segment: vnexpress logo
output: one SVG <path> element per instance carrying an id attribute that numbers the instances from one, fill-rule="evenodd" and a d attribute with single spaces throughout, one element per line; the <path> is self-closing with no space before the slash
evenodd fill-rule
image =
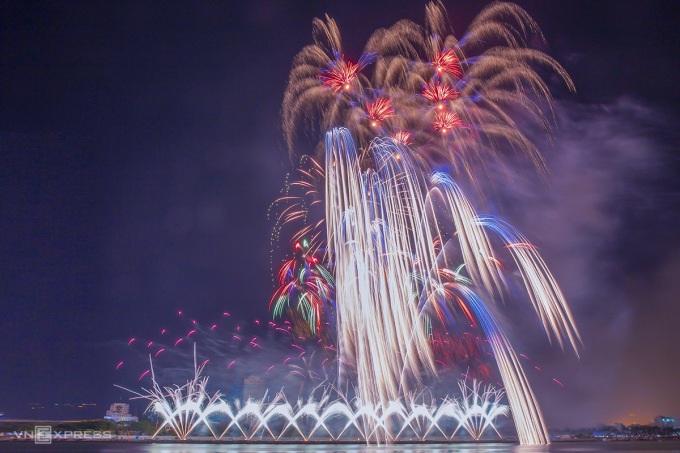
<path id="1" fill-rule="evenodd" d="M 35 426 L 34 433 L 34 440 L 35 444 L 52 444 L 52 426 Z"/>

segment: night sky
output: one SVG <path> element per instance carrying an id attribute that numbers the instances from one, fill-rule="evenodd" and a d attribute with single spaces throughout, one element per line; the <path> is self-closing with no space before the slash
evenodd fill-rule
<path id="1" fill-rule="evenodd" d="M 293 56 L 311 40 L 311 20 L 327 13 L 339 22 L 347 57 L 356 60 L 372 31 L 406 17 L 422 24 L 425 1 L 226 2 L 11 2 L 3 2 L 0 17 L 0 411 L 10 418 L 37 416 L 30 403 L 96 402 L 98 407 L 82 416 L 101 416 L 109 403 L 118 400 L 115 347 L 136 333 L 153 330 L 183 309 L 205 323 L 225 309 L 238 318 L 266 317 L 271 293 L 268 207 L 280 192 L 290 164 L 280 136 L 280 106 Z M 569 300 L 585 341 L 581 358 L 550 344 L 537 329 L 514 332 L 519 348 L 565 385 L 564 389 L 548 379 L 532 380 L 550 426 L 586 426 L 601 422 L 647 423 L 655 414 L 680 415 L 680 306 L 679 171 L 680 41 L 673 1 L 550 1 L 519 1 L 539 23 L 549 43 L 545 50 L 563 64 L 576 83 L 577 95 L 555 88 L 559 129 L 553 146 L 537 140 L 553 172 L 548 185 L 518 165 L 518 178 L 486 201 L 486 210 L 500 213 L 538 245 Z M 459 36 L 486 2 L 446 1 L 453 26 Z"/>

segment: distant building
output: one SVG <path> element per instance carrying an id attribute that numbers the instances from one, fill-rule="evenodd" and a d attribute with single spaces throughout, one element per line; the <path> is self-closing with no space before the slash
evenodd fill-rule
<path id="1" fill-rule="evenodd" d="M 657 427 L 662 429 L 665 428 L 680 428 L 680 417 L 670 417 L 659 415 L 654 418 L 654 423 Z"/>
<path id="2" fill-rule="evenodd" d="M 124 423 L 137 422 L 139 417 L 130 415 L 129 410 L 129 404 L 125 403 L 114 403 L 110 405 L 110 409 L 106 411 L 105 419 L 111 420 L 117 423 Z"/>
<path id="3" fill-rule="evenodd" d="M 253 399 L 258 400 L 263 398 L 265 393 L 265 389 L 264 380 L 257 376 L 250 376 L 243 380 L 243 400 Z"/>

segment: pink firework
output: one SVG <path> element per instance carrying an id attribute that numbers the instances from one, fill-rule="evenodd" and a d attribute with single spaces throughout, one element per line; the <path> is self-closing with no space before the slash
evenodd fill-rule
<path id="1" fill-rule="evenodd" d="M 392 138 L 396 141 L 403 144 L 408 146 L 412 144 L 411 139 L 412 135 L 410 132 L 401 130 L 394 134 Z"/>
<path id="2" fill-rule="evenodd" d="M 461 126 L 462 122 L 456 113 L 452 112 L 444 111 L 438 111 L 435 115 L 435 119 L 433 124 L 435 130 L 443 135 L 448 133 L 457 126 Z"/>
<path id="3" fill-rule="evenodd" d="M 452 100 L 456 98 L 458 94 L 450 85 L 437 82 L 430 83 L 426 83 L 423 89 L 422 94 L 424 97 L 436 103 L 439 109 L 443 109 L 444 105 L 443 102 L 447 100 Z"/>
<path id="4" fill-rule="evenodd" d="M 329 65 L 329 68 L 317 76 L 319 78 L 323 81 L 322 91 L 331 90 L 335 93 L 350 90 L 356 75 L 361 69 L 360 65 L 348 61 L 344 62 L 344 55 L 341 59 L 332 61 Z"/>
<path id="5" fill-rule="evenodd" d="M 389 118 L 395 115 L 394 108 L 393 110 L 391 99 L 379 98 L 374 102 L 366 104 L 367 117 L 371 120 L 371 126 L 376 127 L 380 125 Z"/>
<path id="6" fill-rule="evenodd" d="M 440 52 L 438 52 L 430 63 L 435 69 L 438 75 L 445 73 L 447 73 L 458 78 L 462 75 L 458 57 L 457 57 L 452 49 L 444 49 Z"/>
<path id="7" fill-rule="evenodd" d="M 322 91 L 332 90 L 336 94 L 342 91 L 347 91 L 351 90 L 353 82 L 355 81 L 358 73 L 365 67 L 374 60 L 375 55 L 371 54 L 365 54 L 359 59 L 358 63 L 354 63 L 344 60 L 344 56 L 336 52 L 335 59 L 329 62 L 327 69 L 322 69 L 322 73 L 316 76 L 323 81 Z"/>

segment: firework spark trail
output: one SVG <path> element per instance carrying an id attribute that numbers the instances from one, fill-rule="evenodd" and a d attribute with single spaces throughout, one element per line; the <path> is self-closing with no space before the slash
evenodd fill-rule
<path id="1" fill-rule="evenodd" d="M 458 115 L 454 112 L 436 112 L 433 127 L 435 130 L 443 135 L 453 132 L 455 128 L 459 127 L 463 124 Z"/>
<path id="2" fill-rule="evenodd" d="M 431 84 L 426 82 L 423 89 L 422 94 L 424 97 L 434 102 L 436 109 L 441 110 L 445 109 L 446 107 L 445 101 L 455 99 L 458 94 L 449 84 L 442 84 L 439 82 L 432 82 Z"/>
<path id="3" fill-rule="evenodd" d="M 519 361 L 500 325 L 487 307 L 475 293 L 463 285 L 456 285 L 458 290 L 464 297 L 475 313 L 487 338 L 490 342 L 502 379 L 515 423 L 519 439 L 521 444 L 549 444 L 549 437 L 541 411 L 533 392 Z"/>
<path id="4" fill-rule="evenodd" d="M 521 274 L 534 308 L 538 315 L 549 338 L 551 330 L 559 343 L 563 348 L 563 336 L 567 337 L 575 351 L 577 351 L 577 343 L 581 340 L 570 310 L 560 289 L 544 261 L 527 239 L 515 228 L 501 219 L 489 216 L 480 216 L 475 219 L 475 223 L 488 228 L 497 233 L 506 244 L 506 248 L 510 251 Z"/>
<path id="5" fill-rule="evenodd" d="M 448 310 L 449 302 L 456 301 L 468 316 L 473 313 L 490 343 L 504 383 L 521 443 L 536 444 L 549 442 L 542 415 L 521 365 L 500 325 L 487 305 L 506 290 L 506 281 L 484 227 L 495 228 L 507 244 L 523 277 L 534 308 L 549 335 L 553 333 L 561 341 L 565 335 L 575 349 L 578 335 L 564 298 L 542 259 L 524 237 L 507 225 L 478 215 L 452 179 L 443 173 L 436 173 L 429 179 L 433 189 L 428 189 L 424 172 L 415 162 L 408 148 L 390 139 L 375 139 L 368 150 L 375 163 L 375 169 L 361 170 L 350 132 L 341 128 L 328 132 L 326 142 L 326 219 L 329 245 L 334 255 L 337 289 L 339 363 L 356 365 L 358 391 L 362 401 L 376 405 L 401 399 L 409 402 L 409 396 L 426 375 L 435 373 L 434 360 L 423 321 L 428 310 L 435 309 L 438 314 Z M 474 287 L 489 295 L 490 300 L 486 304 L 460 279 L 441 279 L 448 273 L 446 253 L 437 246 L 442 233 L 438 216 L 448 216 L 453 219 L 457 244 Z M 388 429 L 369 426 L 369 431 L 376 441 L 385 440 Z M 439 214 L 435 197 L 444 200 L 445 210 Z M 349 372 L 340 365 L 340 378 Z"/>

